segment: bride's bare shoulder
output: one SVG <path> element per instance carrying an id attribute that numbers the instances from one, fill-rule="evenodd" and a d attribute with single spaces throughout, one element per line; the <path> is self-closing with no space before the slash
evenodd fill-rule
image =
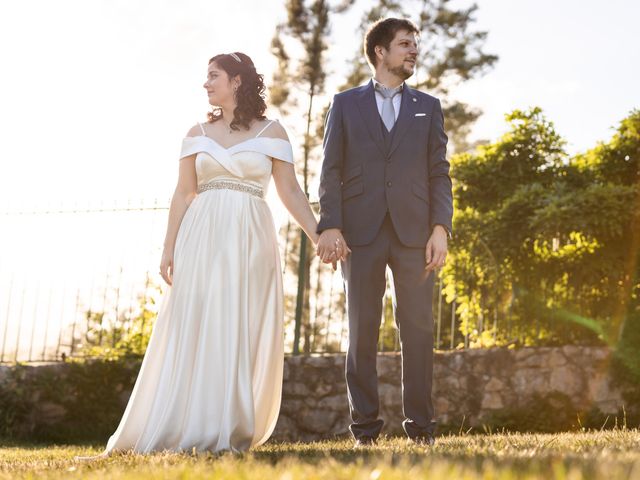
<path id="1" fill-rule="evenodd" d="M 273 138 L 277 138 L 289 141 L 289 138 L 286 131 L 277 119 L 273 120 L 267 120 L 266 124 L 269 125 L 262 134 L 261 136 L 264 136 Z"/>
<path id="2" fill-rule="evenodd" d="M 191 127 L 188 131 L 186 135 L 186 137 L 193 137 L 200 136 L 204 133 L 202 131 L 201 124 L 195 124 L 195 125 Z"/>

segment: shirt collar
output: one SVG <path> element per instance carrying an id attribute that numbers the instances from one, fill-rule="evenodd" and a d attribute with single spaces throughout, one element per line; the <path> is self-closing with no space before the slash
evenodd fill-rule
<path id="1" fill-rule="evenodd" d="M 376 85 L 380 85 L 385 87 L 387 88 L 391 88 L 387 86 L 378 81 L 373 77 L 371 77 L 374 87 L 374 89 Z M 405 90 L 404 89 L 405 82 L 402 82 L 399 86 L 401 91 Z"/>

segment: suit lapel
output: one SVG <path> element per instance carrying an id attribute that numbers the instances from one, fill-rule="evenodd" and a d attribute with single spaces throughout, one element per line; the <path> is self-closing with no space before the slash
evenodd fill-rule
<path id="1" fill-rule="evenodd" d="M 380 117 L 376 103 L 375 94 L 372 80 L 367 85 L 362 87 L 361 91 L 357 94 L 356 102 L 363 120 L 372 138 L 377 146 L 383 154 L 386 154 L 386 150 L 382 136 L 380 121 Z"/>
<path id="2" fill-rule="evenodd" d="M 401 102 L 401 106 L 398 118 L 396 122 L 391 147 L 388 154 L 391 155 L 399 145 L 414 119 L 418 106 L 418 100 L 416 95 L 412 89 L 405 83 L 403 90 Z"/>

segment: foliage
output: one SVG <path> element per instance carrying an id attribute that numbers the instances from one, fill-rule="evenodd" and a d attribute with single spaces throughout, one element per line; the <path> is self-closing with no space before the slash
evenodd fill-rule
<path id="1" fill-rule="evenodd" d="M 639 409 L 638 416 L 640 413 L 640 311 L 636 311 L 628 316 L 624 325 L 620 341 L 617 347 L 611 367 L 612 376 L 614 385 L 621 390 L 624 400 L 627 405 L 634 405 Z"/>
<path id="2" fill-rule="evenodd" d="M 163 293 L 160 286 L 152 284 L 148 281 L 144 293 L 138 296 L 137 309 L 121 313 L 119 318 L 109 326 L 105 326 L 103 320 L 106 312 L 97 312 L 87 311 L 88 328 L 84 335 L 74 347 L 76 357 L 96 357 L 109 360 L 115 360 L 121 358 L 134 358 L 143 356 L 149 341 L 158 311 L 158 303 Z"/>
<path id="3" fill-rule="evenodd" d="M 40 441 L 67 442 L 71 441 L 104 440 L 114 431 L 122 414 L 123 407 L 121 395 L 132 390 L 140 363 L 139 359 L 122 358 L 117 361 L 105 360 L 86 361 L 76 360 L 44 368 L 36 368 L 18 364 L 8 369 L 0 385 L 0 436 L 9 439 L 28 439 Z"/>
<path id="4" fill-rule="evenodd" d="M 538 107 L 526 111 L 516 110 L 506 117 L 511 129 L 498 141 L 452 158 L 452 174 L 454 178 L 455 224 L 456 237 L 451 247 L 451 260 L 444 271 L 448 302 L 456 299 L 461 320 L 460 332 L 470 333 L 472 342 L 486 334 L 487 327 L 475 328 L 480 318 L 496 318 L 498 327 L 491 332 L 499 344 L 538 345 L 576 343 L 606 343 L 612 346 L 619 340 L 624 319 L 638 307 L 638 268 L 637 257 L 640 235 L 640 187 L 638 183 L 640 168 L 640 112 L 632 112 L 609 143 L 599 145 L 585 154 L 570 158 L 564 150 L 564 142 Z"/>

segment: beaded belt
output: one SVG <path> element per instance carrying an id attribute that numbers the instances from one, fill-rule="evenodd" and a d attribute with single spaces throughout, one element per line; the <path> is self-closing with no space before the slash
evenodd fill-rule
<path id="1" fill-rule="evenodd" d="M 258 186 L 241 182 L 230 180 L 215 180 L 198 186 L 197 193 L 199 194 L 207 190 L 216 189 L 227 189 L 239 191 L 251 194 L 259 198 L 264 198 L 264 193 L 262 188 Z"/>

